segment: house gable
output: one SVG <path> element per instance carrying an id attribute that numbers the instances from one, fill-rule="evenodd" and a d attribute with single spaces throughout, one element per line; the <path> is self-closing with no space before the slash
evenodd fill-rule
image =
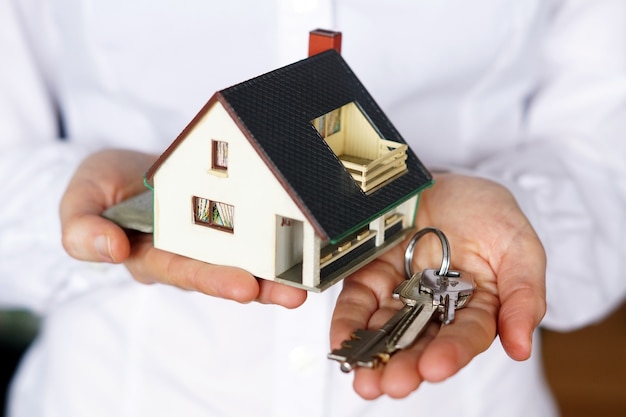
<path id="1" fill-rule="evenodd" d="M 154 184 L 154 245 L 158 248 L 208 262 L 240 267 L 252 271 L 259 276 L 273 278 L 277 270 L 276 262 L 290 263 L 275 256 L 276 223 L 280 223 L 283 216 L 295 222 L 301 222 L 303 229 L 310 228 L 304 216 L 274 176 L 224 109 L 219 101 L 211 100 L 191 126 L 177 140 L 175 146 L 170 147 L 167 157 L 152 176 Z M 228 159 L 215 169 L 215 141 L 228 144 Z"/>

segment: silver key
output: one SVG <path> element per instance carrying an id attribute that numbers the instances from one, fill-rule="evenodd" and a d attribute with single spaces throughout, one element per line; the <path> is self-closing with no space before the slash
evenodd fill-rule
<path id="1" fill-rule="evenodd" d="M 444 275 L 435 270 L 428 269 L 423 271 L 420 283 L 420 292 L 427 292 L 432 296 L 433 302 L 441 313 L 441 321 L 445 324 L 453 323 L 456 310 L 462 308 L 467 304 L 475 289 L 475 285 L 472 277 L 468 274 L 462 274 L 457 271 L 449 271 Z"/>
<path id="2" fill-rule="evenodd" d="M 412 309 L 410 305 L 405 305 L 402 309 L 397 312 L 380 330 L 370 330 L 358 329 L 351 335 L 351 339 L 344 341 L 341 348 L 333 350 L 327 357 L 340 362 L 340 369 L 344 372 L 350 372 L 357 366 L 372 368 L 387 362 L 394 351 L 389 351 L 389 337 L 398 326 L 401 326 L 408 317 Z"/>
<path id="3" fill-rule="evenodd" d="M 441 320 L 445 325 L 453 322 L 456 309 L 463 308 L 466 304 L 476 288 L 472 277 L 468 274 L 462 274 L 458 271 L 449 270 L 450 262 L 450 250 L 449 243 L 445 235 L 437 228 L 424 228 L 417 232 L 411 239 L 405 252 L 405 272 L 411 283 L 404 286 L 404 292 L 396 290 L 400 299 L 409 299 L 423 293 L 429 293 L 433 298 L 433 302 L 442 314 Z M 418 240 L 428 233 L 435 233 L 439 238 L 442 248 L 442 260 L 440 270 L 426 269 L 418 276 L 412 272 L 412 263 L 415 246 Z M 419 287 L 414 281 L 419 280 Z M 412 293 L 408 294 L 409 288 Z"/>
<path id="4" fill-rule="evenodd" d="M 475 285 L 473 280 L 469 274 L 462 274 L 457 271 L 449 271 L 444 275 L 440 275 L 440 271 L 433 269 L 426 269 L 399 287 L 394 292 L 394 296 L 402 301 L 406 304 L 416 297 L 422 297 L 426 294 L 430 295 L 434 306 L 441 314 L 440 319 L 445 324 L 453 323 L 456 310 L 462 308 L 467 304 L 475 289 Z"/>
<path id="5" fill-rule="evenodd" d="M 430 323 L 435 312 L 441 312 L 441 321 L 445 324 L 450 324 L 454 318 L 454 311 L 466 305 L 475 288 L 473 281 L 470 276 L 464 275 L 457 271 L 449 271 L 449 245 L 446 237 L 439 229 L 427 228 L 418 232 L 410 242 L 405 255 L 405 268 L 409 279 L 400 284 L 394 291 L 394 297 L 404 302 L 405 306 L 378 331 L 360 329 L 354 332 L 351 339 L 343 342 L 342 348 L 334 350 L 328 355 L 329 358 L 341 362 L 341 371 L 350 372 L 356 366 L 374 367 L 387 362 L 396 351 L 410 347 L 422 334 Z M 442 244 L 444 258 L 440 270 L 427 269 L 418 274 L 413 274 L 411 268 L 412 254 L 417 240 L 429 232 L 437 233 Z"/>
<path id="6" fill-rule="evenodd" d="M 470 276 L 464 275 L 457 271 L 447 271 L 445 275 L 440 275 L 440 271 L 433 269 L 426 269 L 419 274 L 415 274 L 407 281 L 398 286 L 394 291 L 394 298 L 399 299 L 408 305 L 424 305 L 423 312 L 417 321 L 410 323 L 400 338 L 401 342 L 399 348 L 405 348 L 411 345 L 423 332 L 436 311 L 441 313 L 439 317 L 443 324 L 451 324 L 454 320 L 454 315 L 456 310 L 464 307 L 473 293 L 475 288 L 473 280 Z"/>
<path id="7" fill-rule="evenodd" d="M 437 309 L 430 294 L 420 291 L 421 274 L 416 274 L 408 280 L 403 282 L 394 290 L 393 297 L 402 301 L 407 306 L 411 306 L 412 309 L 402 327 L 398 326 L 394 329 L 394 332 L 390 335 L 388 343 L 389 347 L 393 346 L 396 350 L 409 348 L 419 336 L 423 333 Z"/>

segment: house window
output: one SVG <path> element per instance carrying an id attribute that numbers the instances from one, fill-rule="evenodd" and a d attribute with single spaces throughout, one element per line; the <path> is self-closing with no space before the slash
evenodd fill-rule
<path id="1" fill-rule="evenodd" d="M 234 229 L 234 225 L 233 221 L 234 215 L 234 206 L 228 204 L 199 197 L 193 197 L 193 201 L 194 223 L 233 233 Z"/>
<path id="2" fill-rule="evenodd" d="M 224 141 L 212 140 L 212 164 L 211 168 L 214 170 L 223 171 L 227 171 L 228 167 L 228 143 Z"/>
<path id="3" fill-rule="evenodd" d="M 313 125 L 323 138 L 325 138 L 339 132 L 341 129 L 341 108 L 338 108 L 317 118 L 312 121 Z"/>

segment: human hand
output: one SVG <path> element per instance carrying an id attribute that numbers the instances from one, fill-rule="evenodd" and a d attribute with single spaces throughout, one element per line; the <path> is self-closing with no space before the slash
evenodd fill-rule
<path id="1" fill-rule="evenodd" d="M 454 324 L 440 327 L 434 322 L 412 348 L 396 353 L 385 366 L 374 369 L 356 368 L 353 387 L 362 398 L 373 399 L 385 394 L 395 398 L 405 397 L 418 388 L 423 381 L 438 382 L 450 377 L 470 362 L 472 358 L 488 348 L 498 332 L 503 347 L 510 357 L 516 360 L 525 360 L 530 356 L 533 332 L 545 313 L 545 252 L 537 236 L 511 194 L 502 186 L 487 180 L 453 174 L 437 175 L 435 186 L 423 193 L 416 221 L 417 228 L 432 226 L 441 229 L 451 242 L 451 268 L 473 274 L 477 288 L 467 307 L 456 312 Z M 331 324 L 331 347 L 336 348 L 357 328 L 380 328 L 403 304 L 392 298 L 392 290 L 404 279 L 404 250 L 408 242 L 404 242 L 345 280 L 343 289 L 337 301 Z M 424 237 L 420 240 L 414 256 L 414 272 L 429 267 L 438 267 L 441 262 L 441 248 L 438 239 Z"/>
<path id="2" fill-rule="evenodd" d="M 80 260 L 116 263 L 124 263 L 135 279 L 143 283 L 165 283 L 187 290 L 197 291 L 210 295 L 242 302 L 258 301 L 294 308 L 302 304 L 306 298 L 306 291 L 262 279 L 258 279 L 242 269 L 209 264 L 153 248 L 151 235 L 137 233 L 128 235 L 119 226 L 99 215 L 107 208 L 145 190 L 143 183 L 143 175 L 156 160 L 156 156 L 125 150 L 106 150 L 91 155 L 84 160 L 75 173 L 61 201 L 60 212 L 64 248 L 72 256 Z"/>

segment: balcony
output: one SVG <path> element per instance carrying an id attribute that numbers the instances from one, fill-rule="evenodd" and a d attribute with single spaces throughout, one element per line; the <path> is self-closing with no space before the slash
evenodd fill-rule
<path id="1" fill-rule="evenodd" d="M 382 139 L 379 139 L 378 148 L 378 157 L 373 160 L 353 155 L 341 154 L 339 158 L 346 169 L 351 175 L 354 180 L 361 188 L 365 192 L 371 192 L 402 173 L 406 171 L 407 145 Z"/>

